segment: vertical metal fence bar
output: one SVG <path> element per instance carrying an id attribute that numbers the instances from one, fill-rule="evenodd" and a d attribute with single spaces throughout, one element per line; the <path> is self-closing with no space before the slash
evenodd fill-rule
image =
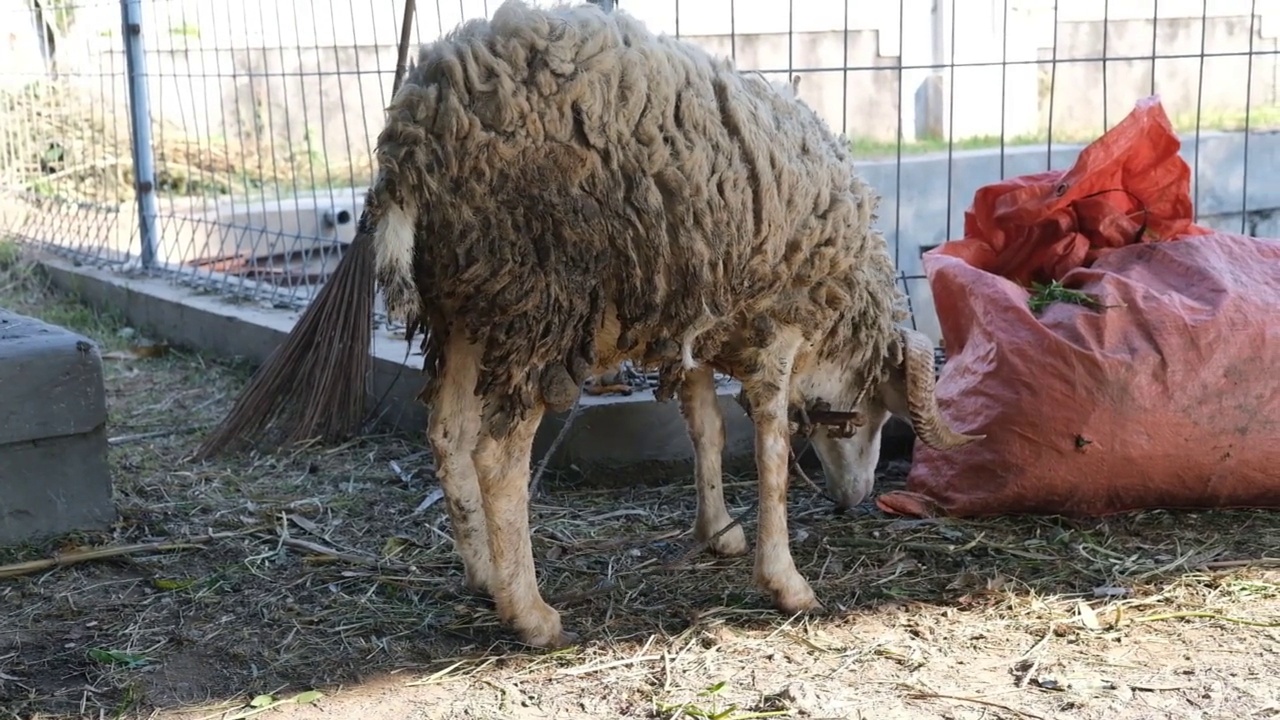
<path id="1" fill-rule="evenodd" d="M 1257 14 L 1257 0 L 1251 0 L 1250 7 L 1248 51 L 1244 119 L 1242 183 L 1240 211 L 1241 218 L 1240 227 L 1240 233 L 1245 234 L 1248 228 L 1248 210 L 1249 176 L 1250 170 L 1249 159 L 1250 155 L 1251 115 L 1253 92 L 1254 58 Z"/>
<path id="2" fill-rule="evenodd" d="M 957 38 L 956 27 L 956 0 L 951 0 L 944 30 L 947 36 L 946 42 L 948 61 L 946 74 L 947 82 L 947 112 L 946 131 L 947 143 L 946 208 L 944 241 L 949 240 L 953 237 L 952 217 L 954 212 L 955 178 L 955 106 L 956 96 L 955 92 L 956 82 L 956 42 Z"/>
<path id="3" fill-rule="evenodd" d="M 898 106 L 895 143 L 894 194 L 895 199 L 893 244 L 894 266 L 898 273 L 902 289 L 907 299 L 909 323 L 913 330 L 920 329 L 911 292 L 911 281 L 902 270 L 902 226 L 903 204 L 902 194 L 903 182 L 902 174 L 904 143 L 905 142 L 903 112 L 904 101 L 914 103 L 913 93 L 909 96 L 904 87 L 904 77 L 906 29 L 906 0 L 899 0 L 898 24 L 899 34 L 899 55 L 896 70 L 896 75 Z M 919 140 L 918 131 L 921 124 L 917 112 L 913 110 L 913 138 Z M 936 24 L 937 10 L 927 21 L 932 25 Z M 931 54 L 931 62 L 936 62 L 937 58 L 936 47 Z M 846 38 L 848 34 L 847 11 L 846 6 Z M 845 54 L 845 64 L 848 65 L 848 53 L 846 49 Z M 930 71 L 936 70 L 935 64 Z"/>
<path id="4" fill-rule="evenodd" d="M 444 22 L 441 4 L 440 0 L 436 0 L 435 7 L 436 5 L 436 15 L 439 31 L 443 35 L 446 30 L 446 27 Z M 418 41 L 422 41 L 420 37 Z M 397 83 L 394 87 L 398 87 Z M 398 67 L 396 72 L 399 72 Z"/>
<path id="5" fill-rule="evenodd" d="M 1102 110 L 1103 121 L 1102 130 L 1104 134 L 1109 128 L 1109 122 L 1108 105 L 1109 101 L 1108 84 L 1108 58 L 1110 11 L 1110 0 L 1104 0 L 1103 13 L 1102 44 L 1101 74 Z"/>
<path id="6" fill-rule="evenodd" d="M 155 192 L 155 162 L 153 152 L 145 54 L 142 36 L 142 0 L 121 0 L 122 24 L 125 52 L 130 118 L 132 159 L 134 170 L 134 182 L 139 214 L 140 246 L 140 260 L 143 268 L 152 269 L 156 262 L 158 242 L 157 231 L 157 206 Z"/>
<path id="7" fill-rule="evenodd" d="M 896 71 L 899 107 L 896 126 L 894 191 L 895 195 L 894 234 L 894 258 L 895 268 L 901 268 L 902 202 L 902 158 L 904 139 L 904 126 L 902 105 L 907 101 L 914 102 L 914 98 L 904 91 L 904 57 L 903 44 L 900 40 L 899 56 Z M 898 22 L 900 38 L 905 35 L 906 0 L 899 0 Z M 904 292 L 910 288 L 905 280 L 903 286 Z M 914 112 L 912 116 L 919 127 L 919 120 Z M 849 63 L 846 49 L 846 65 Z M 912 316 L 913 328 L 915 320 L 913 312 Z M 846 38 L 848 33 L 846 21 Z"/>
<path id="8" fill-rule="evenodd" d="M 1204 92 L 1204 82 L 1208 24 L 1208 0 L 1202 0 L 1200 44 L 1200 53 L 1197 84 L 1195 123 L 1195 143 L 1193 151 L 1192 176 L 1192 184 L 1193 200 L 1192 205 L 1193 221 L 1199 221 L 1200 197 L 1200 159 L 1202 136 L 1202 123 Z"/>
<path id="9" fill-rule="evenodd" d="M 849 95 L 848 91 L 849 71 L 849 5 L 851 0 L 845 0 L 843 10 L 842 37 L 842 72 L 841 131 L 851 142 L 855 139 L 848 133 L 848 111 Z M 900 49 L 898 63 L 899 95 L 899 103 L 901 94 L 900 86 L 902 59 L 902 53 Z M 901 23 L 898 24 L 900 48 L 903 31 Z M 901 124 L 901 108 L 898 109 L 899 125 Z M 899 0 L 900 7 L 907 0 Z"/>
<path id="10" fill-rule="evenodd" d="M 399 87 L 407 71 L 409 39 L 409 31 L 412 26 L 415 13 L 416 0 L 406 0 L 404 10 L 404 19 L 402 25 L 402 31 L 399 39 L 400 43 L 394 77 L 393 87 Z M 437 9 L 439 12 L 439 6 L 437 2 Z"/>
<path id="11" fill-rule="evenodd" d="M 795 34 L 794 23 L 794 0 L 788 0 L 788 22 L 787 45 L 787 68 L 786 82 L 790 83 L 792 75 L 794 74 L 794 38 Z"/>
<path id="12" fill-rule="evenodd" d="M 1007 126 L 1008 104 L 1007 98 L 1008 86 L 1008 76 L 1009 0 L 1003 0 L 1001 27 L 1001 76 L 1000 109 L 999 171 L 1001 180 L 1006 177 L 1007 143 Z"/>
<path id="13" fill-rule="evenodd" d="M 1149 95 L 1156 95 L 1157 79 L 1157 67 L 1159 28 L 1159 0 L 1153 0 L 1151 45 L 1150 70 L 1151 74 Z"/>
<path id="14" fill-rule="evenodd" d="M 1060 29 L 1059 16 L 1059 2 L 1055 0 L 1052 6 L 1052 20 L 1053 24 L 1051 58 L 1048 98 L 1048 105 L 1046 155 L 1045 170 L 1051 170 L 1053 166 L 1053 143 L 1057 88 L 1057 77 L 1059 61 L 1059 33 Z"/>
<path id="15" fill-rule="evenodd" d="M 737 39 L 736 30 L 736 5 L 735 0 L 730 0 L 730 55 L 732 60 L 736 63 L 737 59 L 736 50 L 736 43 Z"/>

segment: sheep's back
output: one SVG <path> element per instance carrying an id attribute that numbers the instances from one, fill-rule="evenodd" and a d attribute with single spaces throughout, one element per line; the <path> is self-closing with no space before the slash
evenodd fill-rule
<path id="1" fill-rule="evenodd" d="M 653 336 L 678 335 L 691 325 L 708 326 L 701 350 L 713 353 L 737 319 L 767 316 L 825 334 L 840 313 L 859 315 L 881 331 L 893 275 L 883 238 L 871 231 L 875 196 L 854 174 L 847 152 L 809 108 L 688 43 L 654 35 L 624 13 L 605 14 L 591 6 L 539 9 L 508 1 L 488 20 L 474 20 L 424 49 L 392 106 L 378 147 L 389 195 L 411 194 L 421 209 L 415 251 L 415 272 L 424 307 L 461 317 L 486 346 L 486 368 L 519 368 L 563 362 L 581 375 L 606 303 L 615 305 L 622 326 Z"/>

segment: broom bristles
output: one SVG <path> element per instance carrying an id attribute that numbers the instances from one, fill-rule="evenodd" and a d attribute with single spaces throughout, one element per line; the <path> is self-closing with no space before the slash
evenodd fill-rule
<path id="1" fill-rule="evenodd" d="M 366 384 L 372 364 L 371 353 L 375 292 L 372 236 L 360 232 L 329 278 L 283 342 L 253 376 L 224 420 L 210 432 L 194 454 L 197 460 L 239 447 L 252 440 L 288 443 L 317 440 L 327 443 L 349 439 L 359 432 L 366 413 Z"/>
<path id="2" fill-rule="evenodd" d="M 359 230 L 348 250 L 282 344 L 256 372 L 223 421 L 212 430 L 195 452 L 194 458 L 206 458 L 241 445 L 250 440 L 292 443 L 313 440 L 329 443 L 349 439 L 360 431 L 365 417 L 366 384 L 372 364 L 372 339 L 375 287 L 373 235 Z M 405 0 L 391 96 L 395 97 L 405 76 L 416 2 Z M 368 227 L 365 207 L 358 228 Z"/>

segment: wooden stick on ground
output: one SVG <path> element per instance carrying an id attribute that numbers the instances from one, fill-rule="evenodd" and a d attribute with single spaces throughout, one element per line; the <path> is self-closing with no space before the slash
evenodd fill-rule
<path id="1" fill-rule="evenodd" d="M 411 566 L 398 561 L 382 559 L 369 555 L 344 552 L 316 543 L 286 536 L 279 539 L 284 545 L 295 549 L 304 550 L 345 563 L 367 567 L 377 570 L 394 570 L 400 572 L 411 572 Z"/>
<path id="2" fill-rule="evenodd" d="M 163 552 L 199 548 L 215 541 L 247 534 L 247 531 L 218 533 L 175 540 L 169 540 L 127 545 L 111 546 L 60 554 L 47 558 L 0 566 L 0 579 L 16 577 L 33 574 L 52 569 L 98 560 L 107 559 L 149 552 Z"/>

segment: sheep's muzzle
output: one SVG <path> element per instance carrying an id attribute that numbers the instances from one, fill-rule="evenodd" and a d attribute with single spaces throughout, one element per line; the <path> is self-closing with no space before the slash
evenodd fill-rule
<path id="1" fill-rule="evenodd" d="M 933 344 L 924 334 L 903 327 L 900 331 L 903 344 L 908 410 L 913 428 L 920 440 L 932 449 L 943 451 L 957 448 L 985 437 L 985 435 L 968 435 L 957 432 L 942 417 L 935 395 L 935 373 Z"/>

